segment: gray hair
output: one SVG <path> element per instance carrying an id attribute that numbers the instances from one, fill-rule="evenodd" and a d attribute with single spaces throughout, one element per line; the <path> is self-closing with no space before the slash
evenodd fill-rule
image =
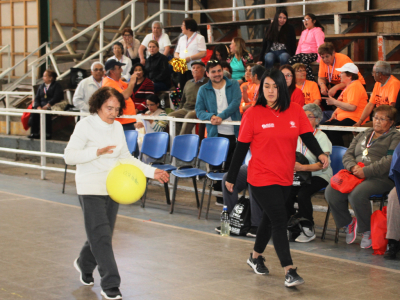
<path id="1" fill-rule="evenodd" d="M 163 29 L 163 23 L 159 21 L 155 21 L 153 22 L 151 28 L 152 26 L 152 29 L 155 24 L 159 24 L 161 29 Z"/>
<path id="2" fill-rule="evenodd" d="M 391 74 L 391 66 L 388 62 L 382 61 L 377 61 L 374 66 L 375 67 L 375 71 L 376 73 L 380 73 L 385 76 L 390 76 Z"/>
<path id="3" fill-rule="evenodd" d="M 260 65 L 255 65 L 251 68 L 251 72 L 252 76 L 253 76 L 257 75 L 257 79 L 260 80 L 261 80 L 262 76 L 266 70 L 265 67 L 264 67 Z"/>
<path id="4" fill-rule="evenodd" d="M 303 108 L 304 111 L 308 111 L 312 113 L 313 113 L 314 117 L 316 117 L 316 123 L 318 126 L 323 116 L 323 114 L 321 108 L 317 105 L 313 103 L 309 103 L 309 104 L 304 105 Z"/>
<path id="5" fill-rule="evenodd" d="M 95 65 L 99 65 L 98 64 L 102 66 L 104 70 L 104 68 L 105 68 L 103 64 L 99 61 L 95 62 L 91 65 L 91 71 L 95 71 L 94 70 Z"/>
<path id="6" fill-rule="evenodd" d="M 223 72 L 223 76 L 228 77 L 226 78 L 231 79 L 232 78 L 231 73 L 225 70 Z"/>

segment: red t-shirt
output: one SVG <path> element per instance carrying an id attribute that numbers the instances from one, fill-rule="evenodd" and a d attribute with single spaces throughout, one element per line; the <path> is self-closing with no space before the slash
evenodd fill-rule
<path id="1" fill-rule="evenodd" d="M 242 118 L 238 141 L 245 143 L 251 143 L 250 148 L 252 156 L 248 166 L 248 172 L 247 181 L 254 186 L 267 186 L 272 185 L 291 186 L 293 183 L 294 165 L 295 165 L 297 141 L 299 135 L 308 132 L 313 132 L 313 129 L 302 107 L 296 103 L 291 103 L 289 108 L 283 112 L 278 112 L 268 107 L 257 105 L 248 109 Z"/>
<path id="2" fill-rule="evenodd" d="M 291 96 L 291 102 L 293 102 L 299 104 L 301 107 L 305 105 L 305 98 L 302 91 L 298 88 L 296 87 Z"/>

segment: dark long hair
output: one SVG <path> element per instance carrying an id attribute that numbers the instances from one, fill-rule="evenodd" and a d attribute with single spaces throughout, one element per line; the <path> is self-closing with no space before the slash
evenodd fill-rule
<path id="1" fill-rule="evenodd" d="M 264 82 L 267 77 L 271 78 L 275 83 L 278 89 L 278 96 L 276 101 L 272 109 L 280 110 L 282 112 L 289 108 L 290 104 L 290 97 L 288 93 L 288 90 L 285 78 L 281 71 L 274 68 L 271 68 L 264 73 L 262 77 L 260 82 L 259 95 L 257 101 L 255 105 L 261 105 L 265 107 L 267 106 L 267 101 L 264 95 L 263 86 L 264 88 Z"/>
<path id="2" fill-rule="evenodd" d="M 314 21 L 315 21 L 314 26 L 316 27 L 320 27 L 324 33 L 324 27 L 322 25 L 317 19 L 315 15 L 310 13 L 311 14 L 307 14 L 304 16 L 309 16 L 313 22 Z"/>
<path id="3" fill-rule="evenodd" d="M 211 60 L 218 60 L 218 58 L 216 56 L 216 52 L 219 52 L 221 56 L 221 61 L 226 61 L 228 57 L 229 54 L 227 49 L 225 45 L 220 44 L 214 47 L 213 53 L 210 59 Z"/>
<path id="4" fill-rule="evenodd" d="M 92 114 L 97 113 L 98 111 L 106 101 L 112 97 L 118 98 L 117 99 L 120 104 L 120 107 L 118 115 L 119 116 L 123 115 L 123 110 L 126 106 L 124 98 L 122 94 L 114 88 L 110 87 L 103 87 L 99 89 L 90 97 L 89 102 L 89 112 Z"/>
<path id="5" fill-rule="evenodd" d="M 295 72 L 291 65 L 287 64 L 283 65 L 278 69 L 281 71 L 284 69 L 287 69 L 292 73 L 293 77 L 292 82 L 290 86 L 288 86 L 289 97 L 291 97 L 293 93 L 296 88 L 296 81 Z"/>
<path id="6" fill-rule="evenodd" d="M 278 42 L 284 44 L 286 43 L 288 33 L 288 29 L 289 25 L 288 24 L 288 20 L 286 22 L 281 28 L 282 29 L 278 30 L 279 24 L 278 18 L 281 13 L 285 15 L 288 18 L 288 14 L 286 10 L 282 9 L 275 14 L 273 21 L 268 28 L 266 32 L 265 39 L 273 43 L 274 42 Z"/>

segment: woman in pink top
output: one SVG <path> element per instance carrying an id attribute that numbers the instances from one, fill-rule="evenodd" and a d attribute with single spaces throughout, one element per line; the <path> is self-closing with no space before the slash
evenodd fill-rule
<path id="1" fill-rule="evenodd" d="M 296 55 L 289 59 L 289 64 L 302 63 L 306 66 L 307 76 L 307 80 L 315 81 L 312 71 L 309 64 L 315 61 L 319 62 L 320 58 L 318 54 L 318 47 L 324 43 L 324 28 L 321 24 L 316 18 L 315 14 L 307 14 L 304 18 L 303 23 L 306 29 L 302 33 L 298 45 L 296 52 Z"/>

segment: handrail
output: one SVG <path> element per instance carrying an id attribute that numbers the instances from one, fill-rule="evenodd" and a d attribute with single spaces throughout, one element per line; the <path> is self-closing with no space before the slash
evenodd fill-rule
<path id="1" fill-rule="evenodd" d="M 8 61 L 8 70 L 11 66 L 11 48 L 10 44 L 8 44 L 6 45 L 1 47 L 0 52 L 1 53 L 6 50 L 8 49 L 7 53 Z M 11 81 L 11 74 L 8 74 L 8 83 L 12 82 Z M 0 57 L 1 59 L 1 55 Z"/>

